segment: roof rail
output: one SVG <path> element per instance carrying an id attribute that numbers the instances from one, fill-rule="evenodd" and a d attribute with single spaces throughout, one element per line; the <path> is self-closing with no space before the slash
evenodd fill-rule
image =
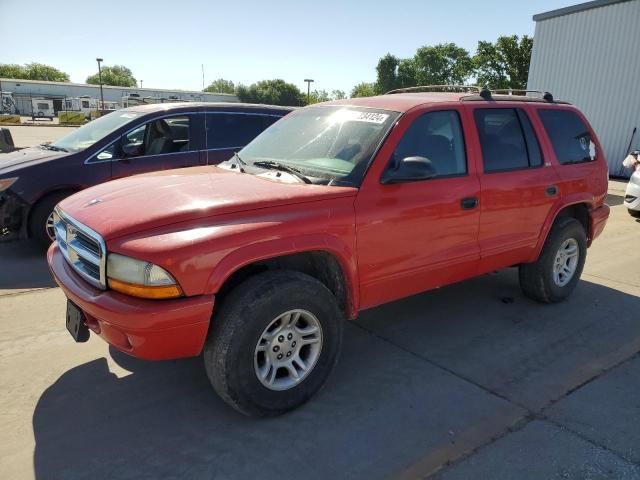
<path id="1" fill-rule="evenodd" d="M 388 91 L 384 95 L 403 93 L 426 91 L 452 91 L 475 92 L 479 93 L 481 91 L 481 87 L 473 85 L 424 85 L 422 86 L 417 86 L 395 89 Z"/>
<path id="2" fill-rule="evenodd" d="M 550 92 L 546 91 L 535 90 L 525 89 L 512 89 L 492 89 L 490 93 L 513 95 L 515 92 L 517 96 L 528 96 L 527 93 L 531 92 L 540 94 L 541 98 L 549 102 L 553 102 L 554 100 L 553 96 Z M 525 95 L 517 95 L 522 92 Z"/>

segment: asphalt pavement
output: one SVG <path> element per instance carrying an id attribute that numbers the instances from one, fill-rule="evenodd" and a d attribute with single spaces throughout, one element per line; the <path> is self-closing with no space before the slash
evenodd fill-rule
<path id="1" fill-rule="evenodd" d="M 371 479 L 386 478 L 495 479 L 640 479 L 640 226 L 621 206 L 624 184 L 611 182 L 609 201 L 613 211 L 606 230 L 589 251 L 584 276 L 570 299 L 557 305 L 540 305 L 525 298 L 519 290 L 516 268 L 501 271 L 363 312 L 358 321 L 347 323 L 342 356 L 336 371 L 322 391 L 305 406 L 284 416 L 268 420 L 245 418 L 226 406 L 210 388 L 200 358 L 163 362 L 145 362 L 117 353 L 95 336 L 86 344 L 75 344 L 64 327 L 65 297 L 49 276 L 41 249 L 27 242 L 0 243 L 0 400 L 3 424 L 0 446 L 0 476 L 7 479 L 186 478 L 192 479 L 301 478 Z"/>

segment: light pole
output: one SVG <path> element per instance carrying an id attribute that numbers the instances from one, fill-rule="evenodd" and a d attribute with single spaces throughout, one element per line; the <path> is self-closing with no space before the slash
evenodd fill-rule
<path id="1" fill-rule="evenodd" d="M 311 103 L 310 102 L 310 84 L 315 81 L 312 79 L 304 79 L 304 82 L 306 82 L 308 87 L 307 90 L 308 90 L 307 95 L 307 104 Z"/>
<path id="2" fill-rule="evenodd" d="M 142 89 L 143 84 L 143 80 L 140 80 L 140 89 Z"/>
<path id="3" fill-rule="evenodd" d="M 98 62 L 99 76 L 100 94 L 101 98 L 101 102 L 100 115 L 102 115 L 102 112 L 104 108 L 104 104 L 103 89 L 101 75 L 101 62 L 104 60 L 101 58 L 96 58 L 97 64 Z"/>

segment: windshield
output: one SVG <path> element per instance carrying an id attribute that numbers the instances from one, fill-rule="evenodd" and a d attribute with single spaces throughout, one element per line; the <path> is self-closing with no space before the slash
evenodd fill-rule
<path id="1" fill-rule="evenodd" d="M 241 159 L 250 165 L 258 161 L 258 166 L 266 161 L 276 162 L 296 169 L 311 179 L 312 183 L 358 185 L 374 152 L 399 114 L 393 111 L 345 106 L 320 106 L 304 108 L 288 115 L 271 126 L 240 151 Z"/>
<path id="2" fill-rule="evenodd" d="M 51 144 L 55 148 L 73 152 L 81 151 L 89 147 L 110 133 L 133 120 L 140 115 L 139 113 L 122 111 L 118 112 L 116 111 L 92 121 Z"/>

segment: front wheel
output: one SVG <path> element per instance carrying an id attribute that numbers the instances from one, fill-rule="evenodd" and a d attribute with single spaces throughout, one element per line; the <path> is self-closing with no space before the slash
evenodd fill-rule
<path id="1" fill-rule="evenodd" d="M 636 210 L 628 209 L 628 213 L 633 217 L 636 218 L 640 218 L 640 210 Z"/>
<path id="2" fill-rule="evenodd" d="M 55 230 L 53 220 L 53 210 L 58 203 L 73 193 L 68 191 L 62 191 L 53 193 L 40 200 L 34 207 L 29 218 L 29 231 L 30 237 L 36 240 L 42 245 L 48 247 L 55 239 Z"/>
<path id="3" fill-rule="evenodd" d="M 583 270 L 587 250 L 586 241 L 586 233 L 581 223 L 574 218 L 564 217 L 556 220 L 548 236 L 538 260 L 533 263 L 521 265 L 519 269 L 520 285 L 525 295 L 535 300 L 545 303 L 552 303 L 560 301 L 569 296 L 575 288 Z"/>
<path id="4" fill-rule="evenodd" d="M 333 295 L 326 286 L 310 276 L 290 271 L 269 271 L 252 277 L 235 288 L 223 301 L 219 312 L 213 316 L 211 330 L 204 351 L 205 368 L 213 387 L 223 400 L 240 412 L 252 416 L 271 416 L 283 413 L 304 403 L 321 388 L 336 364 L 342 341 L 343 316 Z"/>

